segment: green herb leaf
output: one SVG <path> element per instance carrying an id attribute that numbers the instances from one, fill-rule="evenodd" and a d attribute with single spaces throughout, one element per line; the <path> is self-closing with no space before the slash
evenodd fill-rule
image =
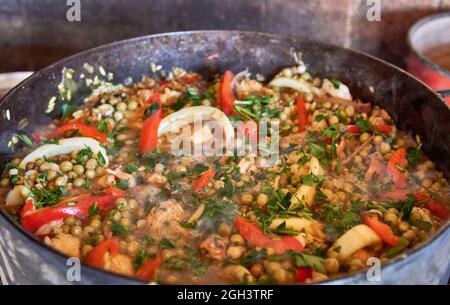
<path id="1" fill-rule="evenodd" d="M 169 239 L 165 238 L 164 238 L 159 241 L 159 248 L 162 249 L 170 249 L 175 248 L 175 247 L 172 242 Z"/>
<path id="2" fill-rule="evenodd" d="M 74 105 L 67 103 L 66 103 L 62 105 L 62 119 L 64 119 L 70 116 L 75 112 L 76 108 Z"/>
<path id="3" fill-rule="evenodd" d="M 95 202 L 89 207 L 88 211 L 88 215 L 91 217 L 98 214 L 100 211 L 99 206 L 98 208 L 98 204 L 99 203 Z"/>
<path id="4" fill-rule="evenodd" d="M 129 184 L 128 180 L 124 179 L 120 179 L 116 181 L 116 187 L 117 187 L 122 190 L 124 190 L 128 189 L 129 185 Z"/>
<path id="5" fill-rule="evenodd" d="M 112 223 L 111 229 L 114 235 L 121 237 L 125 237 L 129 235 L 130 233 L 128 229 L 117 221 L 113 220 Z"/>
<path id="6" fill-rule="evenodd" d="M 21 134 L 23 135 L 18 135 L 18 138 L 24 142 L 24 143 L 30 147 L 33 147 L 33 141 L 25 134 Z"/>
<path id="7" fill-rule="evenodd" d="M 89 159 L 93 156 L 93 152 L 91 148 L 90 147 L 86 147 L 86 148 L 80 150 L 77 155 L 77 164 L 82 165 L 85 163 L 85 158 L 86 156 L 88 160 Z M 99 154 L 100 156 L 100 153 Z"/>
<path id="8" fill-rule="evenodd" d="M 338 90 L 340 87 L 341 83 L 340 81 L 335 79 L 331 79 L 330 81 L 332 84 L 334 88 Z"/>

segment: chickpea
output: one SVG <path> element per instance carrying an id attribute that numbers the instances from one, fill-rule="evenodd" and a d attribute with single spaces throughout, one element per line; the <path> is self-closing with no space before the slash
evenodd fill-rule
<path id="1" fill-rule="evenodd" d="M 126 227 L 130 227 L 131 225 L 131 220 L 128 218 L 121 218 L 120 223 L 122 225 Z"/>
<path id="2" fill-rule="evenodd" d="M 288 279 L 287 271 L 283 269 L 277 269 L 273 272 L 272 276 L 275 281 L 279 284 L 283 284 L 287 283 L 287 277 Z"/>
<path id="3" fill-rule="evenodd" d="M 65 175 L 63 176 L 61 176 L 57 178 L 56 177 L 55 184 L 58 188 L 60 186 L 64 186 L 66 185 L 68 181 L 68 177 Z"/>
<path id="4" fill-rule="evenodd" d="M 375 136 L 373 139 L 373 143 L 376 145 L 380 145 L 383 141 L 383 137 L 379 135 Z"/>
<path id="5" fill-rule="evenodd" d="M 97 219 L 93 219 L 90 223 L 90 226 L 95 230 L 100 228 L 102 223 L 101 222 L 101 221 Z"/>
<path id="6" fill-rule="evenodd" d="M 73 226 L 70 231 L 71 234 L 76 237 L 81 237 L 82 233 L 83 232 L 81 227 L 79 226 Z"/>
<path id="7" fill-rule="evenodd" d="M 321 281 L 327 280 L 328 278 L 328 276 L 324 274 L 319 272 L 313 271 L 312 274 L 312 281 L 316 282 Z"/>
<path id="8" fill-rule="evenodd" d="M 263 207 L 267 205 L 269 199 L 267 195 L 265 194 L 259 194 L 257 197 L 257 204 L 259 207 Z"/>
<path id="9" fill-rule="evenodd" d="M 229 225 L 225 223 L 221 223 L 219 226 L 218 231 L 220 235 L 226 237 L 224 236 L 228 236 L 230 235 L 232 230 L 230 226 Z"/>
<path id="10" fill-rule="evenodd" d="M 164 171 L 165 170 L 165 166 L 162 164 L 160 163 L 158 163 L 156 164 L 154 169 L 155 173 L 160 174 L 162 174 Z"/>
<path id="11" fill-rule="evenodd" d="M 70 232 L 71 228 L 69 225 L 63 225 L 62 229 L 63 233 L 69 234 L 68 233 Z"/>
<path id="12" fill-rule="evenodd" d="M 82 248 L 82 256 L 85 257 L 90 253 L 91 250 L 92 252 L 93 247 L 90 245 L 84 245 Z"/>
<path id="13" fill-rule="evenodd" d="M 85 179 L 80 177 L 81 178 L 76 178 L 73 182 L 73 186 L 78 187 L 80 187 L 84 185 L 85 181 Z"/>
<path id="14" fill-rule="evenodd" d="M 51 167 L 50 163 L 46 162 L 42 163 L 39 167 L 39 171 L 42 172 L 48 171 L 52 168 Z"/>
<path id="15" fill-rule="evenodd" d="M 78 174 L 74 171 L 69 171 L 67 175 L 69 179 L 73 180 L 77 178 L 78 176 Z"/>
<path id="16" fill-rule="evenodd" d="M 335 115 L 333 115 L 328 118 L 328 123 L 331 125 L 335 125 L 339 123 L 339 120 L 337 116 Z"/>
<path id="17" fill-rule="evenodd" d="M 402 236 L 406 239 L 410 241 L 414 240 L 416 236 L 416 233 L 412 230 L 411 229 L 402 234 Z"/>
<path id="18" fill-rule="evenodd" d="M 262 264 L 258 263 L 254 263 L 249 269 L 249 270 L 251 273 L 255 278 L 259 278 L 263 273 L 263 268 Z"/>
<path id="19" fill-rule="evenodd" d="M 364 134 L 363 132 L 360 136 L 360 142 L 365 142 L 370 138 L 370 134 L 366 132 Z"/>
<path id="20" fill-rule="evenodd" d="M 97 167 L 98 164 L 96 159 L 90 159 L 86 162 L 85 167 L 85 169 L 90 170 L 88 169 L 93 170 Z"/>
<path id="21" fill-rule="evenodd" d="M 116 105 L 116 110 L 120 112 L 125 112 L 127 108 L 127 105 L 123 102 L 121 102 Z"/>
<path id="22" fill-rule="evenodd" d="M 240 197 L 242 203 L 245 204 L 250 205 L 253 201 L 253 196 L 249 193 L 245 193 L 241 195 L 241 199 Z"/>
<path id="23" fill-rule="evenodd" d="M 281 264 L 278 262 L 270 261 L 265 264 L 265 268 L 269 274 L 273 274 L 276 270 L 281 269 L 282 269 Z"/>
<path id="24" fill-rule="evenodd" d="M 115 204 L 117 207 L 121 209 L 127 206 L 128 202 L 127 203 L 127 199 L 123 198 L 117 198 L 115 202 Z"/>
<path id="25" fill-rule="evenodd" d="M 213 186 L 215 190 L 219 190 L 223 188 L 224 186 L 224 182 L 220 180 L 216 180 L 216 182 L 215 180 Z"/>
<path id="26" fill-rule="evenodd" d="M 112 218 L 114 219 L 112 220 L 119 221 L 120 221 L 121 217 L 121 212 L 119 211 L 115 211 L 113 214 Z"/>
<path id="27" fill-rule="evenodd" d="M 140 246 L 139 242 L 135 241 L 132 241 L 128 243 L 127 248 L 127 253 L 133 256 L 134 255 L 139 251 L 140 247 Z"/>
<path id="28" fill-rule="evenodd" d="M 427 232 L 423 230 L 421 230 L 418 235 L 419 239 L 422 241 L 426 240 L 427 238 L 428 240 L 428 236 L 429 236 Z"/>
<path id="29" fill-rule="evenodd" d="M 69 161 L 63 161 L 59 166 L 60 170 L 63 172 L 70 172 L 72 170 L 73 166 L 73 164 Z"/>
<path id="30" fill-rule="evenodd" d="M 232 246 L 227 249 L 227 257 L 233 260 L 236 260 L 241 258 L 245 252 L 245 247 L 239 246 Z"/>
<path id="31" fill-rule="evenodd" d="M 404 221 L 400 221 L 398 225 L 398 228 L 400 232 L 405 232 L 409 229 L 409 225 L 408 223 Z"/>
<path id="32" fill-rule="evenodd" d="M 87 239 L 91 237 L 91 236 L 95 231 L 95 229 L 91 226 L 87 226 L 83 228 L 82 234 L 84 239 Z"/>
<path id="33" fill-rule="evenodd" d="M 137 109 L 138 107 L 138 103 L 136 101 L 132 100 L 130 101 L 129 101 L 127 106 L 128 110 L 132 111 Z"/>
<path id="34" fill-rule="evenodd" d="M 230 239 L 230 242 L 233 244 L 240 245 L 244 245 L 245 241 L 243 237 L 239 234 L 233 234 Z"/>
<path id="35" fill-rule="evenodd" d="M 352 259 L 349 264 L 350 268 L 350 272 L 351 271 L 359 270 L 365 267 L 364 263 L 359 259 Z"/>
<path id="36" fill-rule="evenodd" d="M 348 117 L 352 117 L 355 113 L 354 107 L 350 105 L 346 107 L 345 112 L 346 113 Z"/>
<path id="37" fill-rule="evenodd" d="M 85 170 L 83 166 L 79 165 L 75 165 L 73 168 L 73 171 L 79 176 L 80 176 L 84 173 L 84 169 Z"/>
<path id="38" fill-rule="evenodd" d="M 72 226 L 70 225 L 75 225 L 76 223 L 76 218 L 72 216 L 70 216 L 64 219 L 64 224 L 67 225 Z"/>
<path id="39" fill-rule="evenodd" d="M 139 203 L 134 199 L 129 199 L 128 202 L 128 207 L 133 210 L 139 207 Z"/>
<path id="40" fill-rule="evenodd" d="M 28 162 L 26 165 L 26 170 L 34 169 L 35 165 L 34 162 Z"/>
<path id="41" fill-rule="evenodd" d="M 48 181 L 53 181 L 58 175 L 58 173 L 52 170 L 48 171 L 46 179 Z"/>
<path id="42" fill-rule="evenodd" d="M 393 225 L 397 225 L 397 224 L 399 220 L 399 218 L 394 214 L 390 212 L 389 212 L 384 215 L 384 220 L 388 223 Z"/>
<path id="43" fill-rule="evenodd" d="M 380 151 L 383 155 L 389 153 L 391 150 L 391 145 L 388 143 L 384 142 L 380 144 Z"/>
<path id="44" fill-rule="evenodd" d="M 340 265 L 338 260 L 335 258 L 328 258 L 324 260 L 324 266 L 328 274 L 335 274 L 339 272 Z"/>
<path id="45" fill-rule="evenodd" d="M 40 166 L 41 164 L 45 162 L 46 161 L 42 158 L 38 158 L 35 162 L 36 167 L 37 166 Z"/>
<path id="46" fill-rule="evenodd" d="M 86 171 L 85 174 L 86 178 L 90 180 L 94 179 L 96 175 L 95 171 L 91 169 L 90 169 Z"/>

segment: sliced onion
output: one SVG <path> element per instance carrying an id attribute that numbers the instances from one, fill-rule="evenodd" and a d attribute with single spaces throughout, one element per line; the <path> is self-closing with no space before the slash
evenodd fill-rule
<path id="1" fill-rule="evenodd" d="M 105 167 L 107 167 L 109 163 L 108 157 L 105 149 L 101 146 L 99 142 L 91 138 L 85 137 L 75 137 L 59 140 L 59 144 L 45 144 L 41 146 L 29 154 L 23 159 L 19 165 L 20 168 L 25 168 L 26 164 L 34 161 L 40 158 L 50 158 L 55 156 L 60 155 L 68 154 L 74 151 L 80 150 L 88 147 L 92 150 L 94 154 L 101 154 L 105 160 Z"/>
<path id="2" fill-rule="evenodd" d="M 294 90 L 308 94 L 312 94 L 312 92 L 308 84 L 302 80 L 295 79 L 283 77 L 279 77 L 274 79 L 269 83 L 269 86 L 278 87 L 284 87 L 294 89 Z"/>
<path id="3" fill-rule="evenodd" d="M 5 202 L 5 206 L 9 208 L 16 207 L 17 207 L 23 204 L 24 202 L 24 197 L 22 196 L 20 191 L 23 186 L 21 185 L 15 185 L 13 189 L 9 191 L 6 197 Z"/>
<path id="4" fill-rule="evenodd" d="M 349 230 L 343 234 L 340 238 L 336 240 L 333 246 L 328 251 L 328 256 L 336 256 L 341 262 L 343 261 L 357 251 L 365 247 L 372 245 L 381 241 L 380 237 L 370 228 L 363 224 L 354 227 Z"/>
<path id="5" fill-rule="evenodd" d="M 243 71 L 240 72 L 235 75 L 231 82 L 231 87 L 233 91 L 235 91 L 238 83 L 247 76 L 250 75 L 249 70 L 248 68 Z"/>
<path id="6" fill-rule="evenodd" d="M 217 108 L 209 106 L 194 106 L 192 107 L 184 108 L 169 115 L 162 119 L 158 129 L 158 136 L 170 131 L 176 132 L 180 128 L 189 124 L 193 123 L 197 120 L 214 120 L 218 122 L 221 126 L 225 133 L 226 140 L 232 140 L 234 137 L 234 130 L 233 126 L 227 116 L 221 111 Z"/>
<path id="7" fill-rule="evenodd" d="M 322 86 L 322 91 L 325 92 L 334 97 L 341 98 L 347 100 L 352 100 L 352 97 L 350 91 L 348 87 L 342 83 L 339 83 L 339 88 L 336 89 L 333 83 L 327 79 L 324 79 Z"/>

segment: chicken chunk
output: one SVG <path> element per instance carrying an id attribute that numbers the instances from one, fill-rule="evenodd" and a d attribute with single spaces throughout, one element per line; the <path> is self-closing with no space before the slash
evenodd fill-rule
<path id="1" fill-rule="evenodd" d="M 209 236 L 201 243 L 200 248 L 206 251 L 207 256 L 213 259 L 218 261 L 222 261 L 225 259 L 227 246 L 228 246 L 228 240 L 215 234 Z"/>
<path id="2" fill-rule="evenodd" d="M 69 234 L 63 234 L 65 233 L 61 234 L 60 234 L 55 237 L 51 239 L 51 246 L 58 251 L 59 251 L 68 256 L 73 257 L 80 257 L 80 248 L 81 244 L 80 239 Z"/>
<path id="3" fill-rule="evenodd" d="M 125 255 L 121 254 L 115 255 L 117 256 L 112 256 L 108 253 L 106 253 L 104 259 L 104 268 L 109 271 L 129 276 L 131 276 L 134 274 L 134 270 L 131 258 Z"/>
<path id="4" fill-rule="evenodd" d="M 188 236 L 188 231 L 180 225 L 180 221 L 186 220 L 187 216 L 180 204 L 174 199 L 169 199 L 169 200 L 161 202 L 158 207 L 155 207 L 152 209 L 147 217 L 147 225 L 149 237 L 159 239 L 157 240 L 164 238 L 175 239 Z"/>

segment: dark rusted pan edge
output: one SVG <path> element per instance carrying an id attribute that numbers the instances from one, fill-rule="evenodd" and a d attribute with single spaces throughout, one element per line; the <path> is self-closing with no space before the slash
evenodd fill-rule
<path id="1" fill-rule="evenodd" d="M 417 119 L 422 117 L 414 112 L 412 121 L 402 122 L 401 118 L 408 114 L 408 110 L 415 110 L 424 116 L 431 116 L 430 120 L 437 124 L 447 118 L 450 124 L 450 112 L 448 107 L 437 94 L 424 84 L 407 73 L 392 65 L 369 55 L 333 46 L 326 45 L 297 38 L 269 34 L 245 32 L 205 31 L 153 35 L 117 42 L 80 53 L 56 63 L 36 73 L 10 91 L 0 103 L 0 109 L 13 105 L 14 101 L 24 98 L 30 99 L 42 106 L 47 104 L 41 99 L 21 96 L 21 92 L 33 93 L 33 87 L 41 81 L 48 82 L 47 86 L 52 86 L 59 81 L 60 70 L 66 65 L 79 67 L 86 61 L 92 64 L 88 59 L 96 58 L 108 71 L 111 66 L 105 65 L 105 56 L 115 56 L 119 62 L 122 55 L 131 57 L 137 55 L 122 48 L 132 46 L 141 47 L 162 46 L 165 39 L 172 43 L 171 48 L 178 49 L 180 41 L 204 43 L 202 56 L 217 49 L 230 53 L 214 65 L 218 68 L 210 71 L 208 66 L 200 72 L 207 74 L 213 71 L 222 71 L 226 68 L 241 69 L 250 66 L 251 70 L 271 76 L 280 68 L 295 63 L 289 57 L 290 45 L 301 51 L 308 49 L 304 54 L 306 64 L 310 66 L 312 74 L 340 78 L 344 83 L 351 84 L 351 90 L 364 100 L 368 100 L 386 107 L 401 128 L 412 129 L 425 128 L 425 124 L 418 124 Z M 57 253 L 14 224 L 11 218 L 2 210 L 1 215 L 10 231 L 17 232 L 37 249 L 44 249 L 46 255 L 53 255 L 60 263 L 65 261 L 65 256 Z M 382 266 L 386 268 L 406 260 L 410 256 L 418 255 L 425 248 L 439 238 L 449 239 L 448 224 L 425 244 L 417 246 L 404 255 L 395 258 Z M 102 278 L 103 283 L 118 282 L 130 284 L 139 283 L 139 281 L 92 268 L 84 265 L 90 276 Z M 441 159 L 449 159 L 449 138 L 442 137 L 437 128 L 433 129 L 425 134 L 433 143 L 428 149 L 434 148 L 435 141 L 446 144 L 436 150 Z M 263 60 L 268 67 L 262 67 L 263 62 L 247 57 L 239 57 L 241 47 L 251 48 L 256 41 L 260 44 L 258 50 L 268 50 L 260 56 L 268 56 Z M 389 105 L 388 101 L 389 97 L 398 97 L 399 89 L 403 90 L 400 94 L 414 102 L 405 109 L 396 105 Z M 368 65 L 374 69 L 372 73 L 382 76 L 378 79 L 393 80 L 394 86 L 388 82 L 371 82 L 371 75 L 362 76 L 361 64 Z M 324 283 L 334 283 L 364 280 L 365 272 L 360 272 L 343 276 L 336 280 L 331 280 Z M 308 63 L 319 57 L 326 65 L 315 67 Z M 215 49 L 207 44 L 219 42 L 225 44 Z M 2 120 L 0 124 L 0 131 L 10 130 Z M 30 112 L 39 115 L 36 107 L 30 109 L 25 109 L 24 113 Z M 371 93 L 367 85 L 376 85 L 375 94 Z M 118 78 L 123 80 L 129 73 L 122 72 Z M 332 66 L 338 61 L 341 69 Z M 440 127 L 447 131 L 449 126 L 445 125 Z M 223 40 L 232 39 L 229 45 Z M 358 77 L 361 82 L 361 76 L 363 84 L 358 85 Z M 271 58 L 270 53 L 278 54 Z M 378 96 L 377 89 L 382 91 Z M 196 65 L 200 62 L 196 57 Z M 398 80 L 406 82 L 398 84 Z M 286 57 L 280 59 L 280 54 Z M 389 96 L 383 96 L 384 91 Z M 435 121 L 432 116 L 438 116 Z M 191 52 L 195 48 L 191 45 Z M 133 65 L 126 66 L 131 69 Z"/>

